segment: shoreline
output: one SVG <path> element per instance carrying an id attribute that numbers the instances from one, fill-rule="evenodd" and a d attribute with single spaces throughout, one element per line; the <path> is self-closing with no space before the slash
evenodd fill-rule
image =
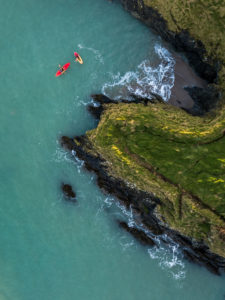
<path id="1" fill-rule="evenodd" d="M 187 87 L 194 87 L 194 86 L 205 89 L 207 86 L 207 82 L 199 77 L 194 71 L 188 63 L 184 61 L 184 59 L 178 54 L 173 52 L 172 54 L 175 59 L 174 73 L 175 77 L 174 85 L 171 90 L 171 96 L 168 102 L 168 104 L 169 104 L 180 107 L 185 109 L 190 110 L 192 109 L 194 105 L 194 101 L 189 94 L 184 88 Z"/>
<path id="2" fill-rule="evenodd" d="M 167 28 L 166 22 L 158 12 L 152 8 L 144 5 L 140 5 L 135 1 L 121 0 L 124 7 L 134 16 L 142 21 L 160 35 L 177 50 L 185 54 L 190 64 L 186 63 L 179 54 L 173 52 L 176 62 L 174 71 L 175 73 L 175 80 L 168 103 L 170 105 L 179 107 L 191 114 L 195 116 L 201 116 L 208 112 L 217 104 L 219 97 L 219 92 L 213 85 L 217 79 L 218 66 L 216 61 L 211 59 L 204 61 L 204 56 L 206 52 L 201 42 L 193 40 L 187 31 L 182 31 L 176 35 Z M 82 136 L 71 139 L 64 136 L 61 140 L 62 146 L 68 150 L 75 151 L 78 158 L 84 161 L 86 169 L 96 173 L 98 186 L 108 193 L 114 195 L 127 207 L 131 205 L 136 217 L 137 221 L 142 223 L 153 233 L 158 236 L 167 235 L 179 244 L 185 257 L 191 261 L 202 265 L 214 273 L 218 275 L 221 271 L 225 271 L 225 258 L 210 251 L 208 246 L 202 241 L 197 241 L 182 234 L 178 231 L 170 228 L 155 215 L 154 208 L 160 203 L 160 199 L 152 194 L 129 186 L 126 182 L 113 176 L 107 168 L 107 163 L 93 147 L 86 136 Z M 108 104 L 119 104 L 103 95 L 94 95 L 93 97 L 100 105 L 96 107 L 92 105 L 88 106 L 89 111 L 99 120 L 101 115 Z M 160 101 L 156 94 L 156 100 L 142 99 L 136 99 L 132 101 L 122 101 L 122 103 L 141 103 L 145 105 L 149 102 Z M 199 75 L 193 71 L 192 66 L 197 70 Z M 124 224 L 123 228 L 127 228 Z"/>
<path id="3" fill-rule="evenodd" d="M 166 103 L 183 109 L 193 116 L 202 116 L 207 113 L 215 107 L 218 102 L 219 98 L 219 91 L 212 84 L 208 84 L 206 80 L 202 79 L 193 69 L 189 63 L 183 59 L 181 55 L 178 53 L 173 52 L 172 54 L 175 60 L 174 73 L 175 78 L 174 85 L 171 90 L 171 95 L 169 101 Z"/>
<path id="4" fill-rule="evenodd" d="M 152 234 L 161 238 L 163 242 L 167 243 L 163 235 L 166 235 L 179 245 L 184 256 L 189 261 L 195 263 L 206 268 L 211 272 L 217 275 L 221 275 L 221 272 L 225 272 L 225 258 L 222 257 L 210 251 L 208 246 L 204 243 L 193 240 L 168 227 L 160 221 L 154 212 L 155 207 L 160 203 L 160 199 L 149 193 L 130 186 L 122 180 L 114 177 L 109 174 L 106 166 L 107 164 L 97 152 L 93 153 L 91 144 L 85 135 L 72 138 L 64 136 L 61 139 L 61 144 L 63 148 L 70 151 L 70 152 L 75 151 L 77 157 L 83 161 L 86 170 L 93 172 L 97 175 L 97 185 L 105 192 L 116 197 L 126 208 L 132 207 L 132 211 L 135 217 L 135 222 L 143 224 L 146 229 Z M 143 231 L 138 235 L 144 235 Z M 146 234 L 146 240 L 148 237 Z"/>
<path id="5" fill-rule="evenodd" d="M 208 246 L 203 242 L 198 242 L 181 234 L 177 231 L 170 228 L 164 224 L 158 219 L 154 212 L 154 208 L 160 203 L 160 199 L 149 193 L 135 188 L 130 188 L 123 180 L 110 176 L 106 167 L 107 163 L 101 157 L 98 153 L 94 154 L 91 144 L 85 135 L 73 138 L 73 139 L 63 136 L 61 142 L 62 147 L 70 151 L 75 151 L 77 157 L 85 162 L 85 168 L 89 171 L 94 172 L 97 176 L 97 185 L 105 192 L 115 196 L 123 205 L 128 208 L 132 207 L 132 211 L 135 216 L 135 222 L 143 225 L 152 234 L 161 238 L 164 243 L 169 243 L 163 236 L 166 235 L 179 245 L 184 256 L 187 260 L 205 267 L 211 272 L 218 275 L 225 271 L 225 258 L 222 257 L 210 251 Z M 98 106 L 91 104 L 87 107 L 88 111 L 99 121 L 106 106 L 112 104 L 127 103 L 144 104 L 162 102 L 169 105 L 179 107 L 187 111 L 191 114 L 194 106 L 195 102 L 184 88 L 188 86 L 190 89 L 194 86 L 207 90 L 207 83 L 196 74 L 188 63 L 184 61 L 180 55 L 172 53 L 176 57 L 175 74 L 175 82 L 170 100 L 166 103 L 157 95 L 152 94 L 157 98 L 151 100 L 135 97 L 133 101 L 123 100 L 120 102 L 113 100 L 102 94 L 91 96 Z M 148 240 L 151 246 L 152 239 L 142 231 L 131 228 L 126 224 L 119 226 L 131 234 L 142 243 Z M 197 114 L 202 115 L 203 113 L 201 106 L 196 109 Z M 177 102 L 177 97 L 182 97 L 183 101 Z"/>

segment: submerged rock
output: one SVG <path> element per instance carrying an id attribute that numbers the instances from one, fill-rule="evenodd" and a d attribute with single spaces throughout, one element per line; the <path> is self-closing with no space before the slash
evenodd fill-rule
<path id="1" fill-rule="evenodd" d="M 76 197 L 76 195 L 74 191 L 73 190 L 71 185 L 62 183 L 61 188 L 65 197 L 66 200 L 71 202 L 75 203 L 77 202 Z"/>

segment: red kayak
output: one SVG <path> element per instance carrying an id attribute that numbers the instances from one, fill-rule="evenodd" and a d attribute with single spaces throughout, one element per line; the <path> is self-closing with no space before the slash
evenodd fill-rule
<path id="1" fill-rule="evenodd" d="M 64 65 L 63 66 L 64 71 L 58 70 L 56 73 L 56 77 L 60 76 L 61 75 L 69 68 L 70 64 L 71 63 L 67 63 Z"/>

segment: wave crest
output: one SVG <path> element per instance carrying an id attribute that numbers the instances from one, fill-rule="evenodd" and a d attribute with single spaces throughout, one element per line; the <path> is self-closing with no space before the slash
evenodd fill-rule
<path id="1" fill-rule="evenodd" d="M 140 64 L 138 66 L 136 71 L 130 71 L 126 73 L 122 76 L 119 73 L 115 75 L 112 74 L 112 82 L 104 84 L 102 88 L 102 93 L 111 98 L 119 100 L 124 99 L 124 98 L 129 99 L 133 95 L 145 98 L 152 98 L 152 93 L 159 94 L 165 101 L 169 100 L 171 94 L 171 90 L 174 84 L 174 69 L 175 61 L 171 54 L 170 54 L 168 50 L 157 44 L 154 48 L 157 55 L 160 60 L 159 64 L 157 68 L 152 67 L 149 60 L 145 60 Z"/>

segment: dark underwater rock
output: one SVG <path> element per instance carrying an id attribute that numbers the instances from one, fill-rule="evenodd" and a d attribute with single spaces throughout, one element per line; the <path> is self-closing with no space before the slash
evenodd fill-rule
<path id="1" fill-rule="evenodd" d="M 143 231 L 133 227 L 129 227 L 127 223 L 123 221 L 118 221 L 119 226 L 124 229 L 136 238 L 141 244 L 145 245 L 152 246 L 156 245 L 155 241 L 151 238 Z"/>
<path id="2" fill-rule="evenodd" d="M 77 202 L 76 197 L 76 195 L 74 191 L 73 190 L 71 185 L 62 183 L 61 188 L 65 197 L 66 200 L 72 202 L 76 203 Z"/>

